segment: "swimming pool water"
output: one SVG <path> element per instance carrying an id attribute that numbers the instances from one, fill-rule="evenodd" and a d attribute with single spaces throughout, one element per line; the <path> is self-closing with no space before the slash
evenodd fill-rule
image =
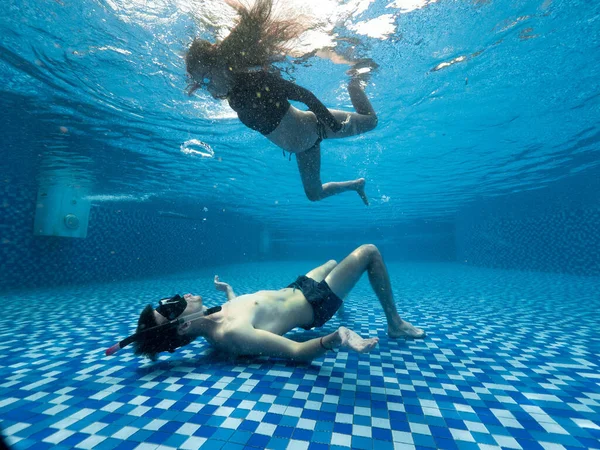
<path id="1" fill-rule="evenodd" d="M 370 449 L 453 448 L 567 449 L 600 448 L 600 338 L 597 315 L 600 305 L 600 278 L 475 268 L 454 264 L 388 264 L 400 315 L 428 331 L 425 341 L 388 340 L 383 313 L 365 276 L 347 298 L 344 310 L 320 330 L 291 332 L 288 336 L 300 340 L 331 331 L 342 323 L 365 336 L 380 336 L 379 346 L 367 356 L 334 351 L 308 365 L 258 358 L 229 361 L 211 354 L 201 339 L 153 364 L 137 359 L 129 347 L 108 358 L 103 350 L 132 332 L 142 306 L 171 293 L 191 290 L 203 294 L 208 305 L 224 299 L 211 286 L 215 272 L 239 294 L 281 287 L 323 261 L 230 265 L 172 276 L 127 282 L 13 292 L 2 295 L 3 314 L 0 320 L 0 425 L 13 449 L 72 448 L 207 449 Z"/>

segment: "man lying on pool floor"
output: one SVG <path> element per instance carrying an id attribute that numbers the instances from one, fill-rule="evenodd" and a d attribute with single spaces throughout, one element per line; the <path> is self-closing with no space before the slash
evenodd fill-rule
<path id="1" fill-rule="evenodd" d="M 303 342 L 297 342 L 282 336 L 294 328 L 301 327 L 307 330 L 324 325 L 342 305 L 343 299 L 355 285 L 364 272 L 368 273 L 369 281 L 383 308 L 388 322 L 388 335 L 392 338 L 404 338 L 413 339 L 425 337 L 425 332 L 400 318 L 394 303 L 388 272 L 378 248 L 368 244 L 359 247 L 338 264 L 332 260 L 300 277 L 286 288 L 236 296 L 232 288 L 215 277 L 216 289 L 226 292 L 228 301 L 221 306 L 206 309 L 200 296 L 189 294 L 162 299 L 157 308 L 147 305 L 140 316 L 136 333 L 107 350 L 107 356 L 133 342 L 136 354 L 146 356 L 154 360 L 157 354 L 164 351 L 173 352 L 176 348 L 184 346 L 201 336 L 217 349 L 231 355 L 257 355 L 285 358 L 298 361 L 310 361 L 321 356 L 330 350 L 341 347 L 361 353 L 368 353 L 378 344 L 378 338 L 364 339 L 350 329 L 342 326 L 330 334 Z"/>

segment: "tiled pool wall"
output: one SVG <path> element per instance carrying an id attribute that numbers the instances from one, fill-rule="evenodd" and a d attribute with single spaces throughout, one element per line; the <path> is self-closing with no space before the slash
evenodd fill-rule
<path id="1" fill-rule="evenodd" d="M 270 229 L 254 220 L 209 205 L 206 211 L 201 207 L 189 218 L 159 215 L 155 208 L 136 203 L 122 204 L 92 204 L 87 239 L 32 236 L 37 192 L 6 178 L 0 180 L 0 289 L 47 287 L 64 284 L 139 278 L 197 268 L 202 266 L 254 261 L 260 259 L 319 259 L 338 258 L 361 243 L 372 242 L 381 247 L 387 260 L 416 260 L 454 262 L 484 267 L 568 273 L 579 275 L 599 275 L 600 269 L 600 180 L 587 176 L 538 191 L 478 200 L 461 209 L 452 220 L 445 222 L 417 221 L 388 228 L 379 227 L 342 233 L 325 229 L 318 235 L 307 236 L 286 230 Z M 268 250 L 261 244 L 264 232 L 270 233 L 272 240 Z"/>
<path id="2" fill-rule="evenodd" d="M 209 262 L 214 265 L 255 260 L 260 257 L 258 237 L 261 231 L 260 225 L 249 218 L 244 219 L 244 228 L 233 228 L 231 218 L 226 212 L 199 209 L 202 213 L 191 219 L 159 215 L 157 211 L 142 206 L 92 205 L 87 237 L 82 239 L 33 235 L 36 194 L 29 189 L 2 181 L 0 185 L 0 289 L 35 287 L 46 287 L 72 283 L 81 283 L 139 278 L 197 268 Z M 225 238 L 228 244 L 226 253 L 222 244 Z"/>
<path id="3" fill-rule="evenodd" d="M 331 229 L 324 227 L 319 231 L 311 231 L 309 235 L 305 233 L 297 233 L 293 236 L 283 234 L 278 230 L 271 230 L 272 241 L 271 250 L 274 260 L 325 260 L 333 258 L 341 258 L 359 245 L 369 243 L 378 245 L 387 261 L 444 262 L 455 262 L 456 256 L 453 221 L 419 220 L 414 220 L 408 223 L 402 223 L 391 226 L 385 226 L 377 225 L 367 229 L 343 230 Z"/>
<path id="4" fill-rule="evenodd" d="M 594 276 L 600 274 L 600 171 L 594 171 L 572 179 L 562 181 L 544 189 L 479 200 L 462 209 L 455 218 L 456 260 L 460 263 L 493 268 L 568 273 L 577 275 Z"/>

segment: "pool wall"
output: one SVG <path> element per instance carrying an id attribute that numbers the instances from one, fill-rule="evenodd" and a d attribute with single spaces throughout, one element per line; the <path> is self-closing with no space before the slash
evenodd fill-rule
<path id="1" fill-rule="evenodd" d="M 454 217 L 444 221 L 418 220 L 389 227 L 380 226 L 343 233 L 324 227 L 321 232 L 307 236 L 296 230 L 283 230 L 275 225 L 261 224 L 256 219 L 220 209 L 215 204 L 189 213 L 171 212 L 166 205 L 160 207 L 134 203 L 92 203 L 87 239 L 78 239 L 33 235 L 37 190 L 5 177 L 0 185 L 0 289 L 5 290 L 77 283 L 101 282 L 149 277 L 207 266 L 261 260 L 323 260 L 342 257 L 358 245 L 368 242 L 378 244 L 388 261 L 424 261 L 457 262 L 476 266 L 589 275 L 600 275 L 600 171 L 589 171 L 571 179 L 559 181 L 539 190 L 478 199 L 461 208 Z"/>

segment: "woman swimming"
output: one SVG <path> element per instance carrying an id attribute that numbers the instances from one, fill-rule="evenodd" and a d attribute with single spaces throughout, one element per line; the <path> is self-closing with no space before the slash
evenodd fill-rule
<path id="1" fill-rule="evenodd" d="M 275 19 L 272 14 L 273 0 L 257 0 L 252 8 L 248 8 L 233 0 L 225 0 L 228 4 L 237 10 L 239 17 L 236 25 L 224 40 L 215 44 L 197 38 L 193 41 L 186 55 L 186 68 L 193 81 L 188 92 L 190 96 L 198 88 L 205 87 L 214 98 L 226 99 L 244 125 L 261 133 L 284 151 L 296 154 L 297 163 L 306 195 L 312 202 L 347 191 L 356 191 L 367 206 L 364 178 L 349 181 L 322 183 L 320 173 L 321 154 L 320 145 L 323 139 L 341 138 L 360 134 L 374 129 L 378 121 L 377 116 L 363 90 L 361 72 L 368 72 L 370 67 L 355 68 L 348 72 L 352 77 L 347 88 L 356 113 L 327 109 L 312 92 L 282 78 L 272 64 L 285 54 L 287 44 L 305 30 L 301 21 Z M 308 111 L 299 110 L 290 104 L 290 100 L 302 102 L 308 106 Z"/>

